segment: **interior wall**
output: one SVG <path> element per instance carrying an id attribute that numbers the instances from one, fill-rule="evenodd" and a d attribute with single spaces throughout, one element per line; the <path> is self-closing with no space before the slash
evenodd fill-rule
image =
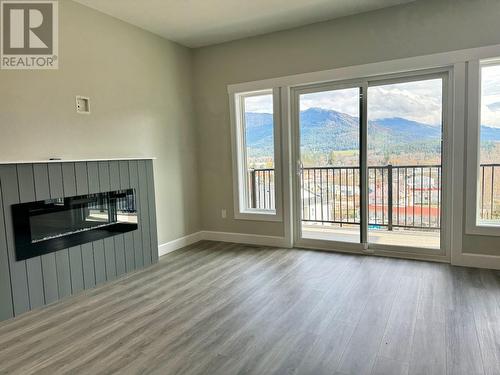
<path id="1" fill-rule="evenodd" d="M 200 156 L 199 164 L 201 181 L 202 227 L 208 230 L 283 236 L 284 230 L 283 223 L 275 223 L 234 220 L 233 213 L 230 128 L 227 85 L 231 84 L 295 74 L 428 54 L 500 43 L 500 24 L 497 19 L 500 12 L 500 2 L 493 0 L 420 0 L 408 4 L 338 19 L 313 25 L 198 49 L 194 53 L 195 88 Z M 500 254 L 500 238 L 473 236 L 464 236 L 464 251 Z M 228 219 L 222 219 L 220 213 L 221 208 L 228 208 Z"/>
<path id="2" fill-rule="evenodd" d="M 68 159 L 82 159 L 132 157 L 156 157 L 154 164 L 159 240 L 160 244 L 200 230 L 195 120 L 192 96 L 192 54 L 191 50 L 109 16 L 68 0 L 59 1 L 59 69 L 34 71 L 0 71 L 0 161 L 25 160 L 43 160 L 53 157 Z M 77 115 L 75 108 L 75 95 L 90 96 L 91 115 Z"/>

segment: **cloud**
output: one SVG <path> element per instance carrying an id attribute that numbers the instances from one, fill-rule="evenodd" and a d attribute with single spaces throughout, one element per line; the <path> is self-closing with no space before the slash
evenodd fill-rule
<path id="1" fill-rule="evenodd" d="M 416 121 L 433 125 L 441 124 L 442 114 L 442 81 L 438 79 L 392 84 L 370 87 L 368 91 L 368 115 L 370 120 L 395 117 L 401 117 Z M 313 107 L 318 107 L 346 113 L 352 116 L 359 116 L 359 89 L 354 88 L 307 94 L 302 95 L 300 99 L 300 109 L 304 110 Z"/>
<path id="2" fill-rule="evenodd" d="M 369 87 L 368 94 L 368 111 L 369 121 L 383 118 L 400 117 L 415 121 L 432 125 L 440 125 L 442 121 L 442 82 L 439 78 L 421 81 L 397 83 Z M 315 107 L 343 112 L 355 117 L 359 117 L 359 88 L 354 88 L 325 91 L 300 95 L 300 111 Z M 500 128 L 500 66 L 488 66 L 482 68 L 481 124 Z M 246 98 L 246 112 L 272 113 L 272 99 L 271 94 Z"/>
<path id="3" fill-rule="evenodd" d="M 500 127 L 500 66 L 496 65 L 494 66 L 486 66 L 481 69 L 481 124 L 492 127 Z"/>
<path id="4" fill-rule="evenodd" d="M 267 95 L 251 96 L 245 98 L 245 112 L 269 113 L 273 113 L 273 99 L 271 94 L 265 94 Z"/>
<path id="5" fill-rule="evenodd" d="M 493 112 L 497 112 L 500 111 L 500 102 L 493 102 L 495 103 L 488 104 L 486 105 L 489 110 Z"/>

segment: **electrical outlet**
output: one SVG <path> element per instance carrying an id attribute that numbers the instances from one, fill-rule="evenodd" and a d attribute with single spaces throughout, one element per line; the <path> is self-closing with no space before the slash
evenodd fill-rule
<path id="1" fill-rule="evenodd" d="M 227 212 L 225 208 L 224 207 L 221 211 L 221 215 L 223 219 L 227 218 Z"/>

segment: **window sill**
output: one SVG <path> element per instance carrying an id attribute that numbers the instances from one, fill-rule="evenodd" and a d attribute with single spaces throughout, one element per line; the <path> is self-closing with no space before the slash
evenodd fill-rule
<path id="1" fill-rule="evenodd" d="M 499 236 L 500 238 L 500 224 L 496 225 L 478 224 L 473 224 L 475 225 L 471 225 L 467 226 L 466 230 L 466 234 L 471 235 L 493 236 Z"/>
<path id="2" fill-rule="evenodd" d="M 234 218 L 238 220 L 264 221 L 271 222 L 282 222 L 282 218 L 280 214 L 278 214 L 275 210 L 271 211 L 257 210 L 251 210 L 245 211 L 235 213 Z"/>

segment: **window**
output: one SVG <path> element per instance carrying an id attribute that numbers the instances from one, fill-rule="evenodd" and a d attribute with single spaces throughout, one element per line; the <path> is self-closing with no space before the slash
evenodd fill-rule
<path id="1" fill-rule="evenodd" d="M 233 159 L 234 175 L 235 215 L 236 219 L 269 220 L 273 221 L 280 220 L 279 169 L 279 114 L 279 95 L 277 90 L 269 89 L 252 92 L 238 93 L 232 95 L 232 103 Z"/>
<path id="2" fill-rule="evenodd" d="M 467 232 L 474 234 L 500 235 L 500 61 L 471 62 L 469 68 L 469 132 L 468 136 L 469 146 L 468 169 L 468 199 Z"/>

